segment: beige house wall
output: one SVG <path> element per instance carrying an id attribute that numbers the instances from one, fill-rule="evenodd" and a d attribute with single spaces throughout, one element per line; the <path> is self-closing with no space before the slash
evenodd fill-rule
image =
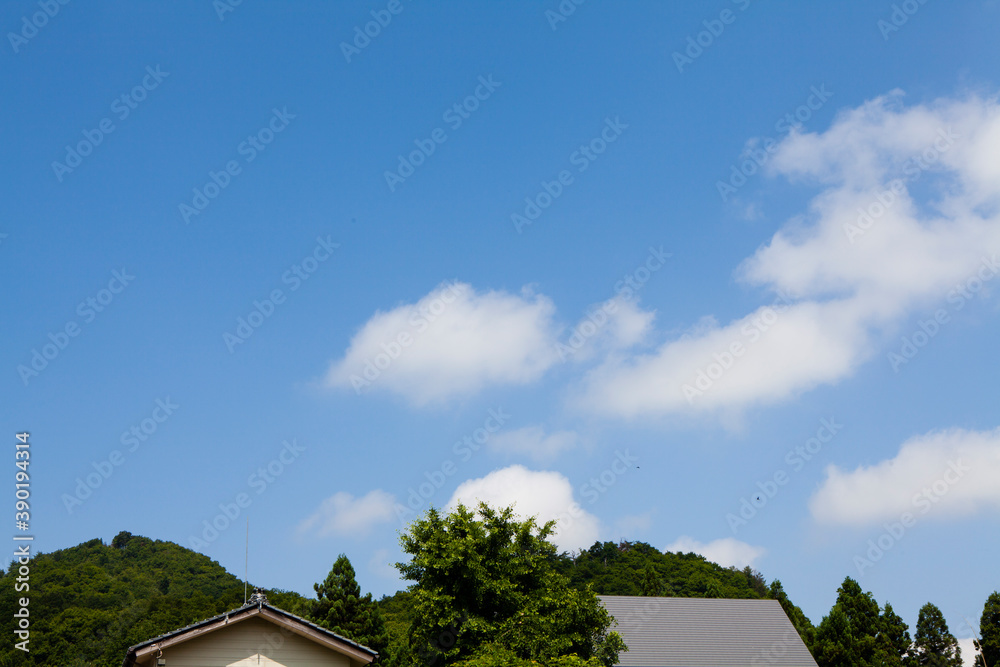
<path id="1" fill-rule="evenodd" d="M 165 649 L 162 656 L 166 661 L 166 667 L 359 667 L 360 663 L 282 628 L 259 618 L 250 618 Z M 157 661 L 151 656 L 142 666 L 156 667 Z"/>

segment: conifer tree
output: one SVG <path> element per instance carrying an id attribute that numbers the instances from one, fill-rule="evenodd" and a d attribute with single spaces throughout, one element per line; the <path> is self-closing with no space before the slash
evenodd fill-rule
<path id="1" fill-rule="evenodd" d="M 379 652 L 381 658 L 384 663 L 383 653 L 389 642 L 389 635 L 382 616 L 370 593 L 362 596 L 359 586 L 355 578 L 355 571 L 346 554 L 340 554 L 326 578 L 322 583 L 313 584 L 318 598 L 312 605 L 308 618 L 317 624 L 345 637 Z"/>
<path id="2" fill-rule="evenodd" d="M 912 667 L 914 662 L 912 654 L 912 641 L 906 624 L 901 617 L 896 614 L 890 604 L 886 602 L 879 620 L 879 631 L 877 636 L 876 663 L 885 667 Z"/>
<path id="3" fill-rule="evenodd" d="M 980 653 L 976 655 L 975 663 L 976 667 L 1000 667 L 1000 592 L 993 592 L 987 599 L 980 621 L 979 640 L 976 640 L 976 648 Z"/>
<path id="4" fill-rule="evenodd" d="M 662 580 L 651 563 L 645 567 L 642 579 L 639 584 L 640 592 L 641 596 L 650 596 L 654 597 L 664 595 L 664 585 Z"/>
<path id="5" fill-rule="evenodd" d="M 920 609 L 914 641 L 915 655 L 917 663 L 920 667 L 962 667 L 961 653 L 956 639 L 950 632 L 941 610 L 931 603 L 927 603 Z"/>
<path id="6" fill-rule="evenodd" d="M 813 648 L 814 656 L 820 667 L 873 667 L 879 663 L 881 656 L 876 655 L 878 645 L 877 636 L 880 625 L 879 607 L 871 593 L 863 592 L 858 582 L 847 576 L 838 591 L 837 600 L 829 616 L 825 617 L 816 630 Z"/>

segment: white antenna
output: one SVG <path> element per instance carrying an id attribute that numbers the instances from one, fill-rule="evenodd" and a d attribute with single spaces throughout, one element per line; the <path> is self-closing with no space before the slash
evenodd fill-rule
<path id="1" fill-rule="evenodd" d="M 246 541 L 245 564 L 245 576 L 244 599 L 244 606 L 247 602 L 248 562 L 248 553 L 249 531 L 249 519 L 247 516 L 246 533 Z"/>

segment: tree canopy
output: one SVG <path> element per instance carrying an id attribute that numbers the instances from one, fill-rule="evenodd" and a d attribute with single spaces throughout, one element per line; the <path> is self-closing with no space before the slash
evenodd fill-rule
<path id="1" fill-rule="evenodd" d="M 1000 667 L 1000 592 L 995 591 L 987 599 L 980 621 L 980 638 L 975 643 L 978 652 L 975 663 L 976 667 Z"/>
<path id="2" fill-rule="evenodd" d="M 918 618 L 914 640 L 914 647 L 917 664 L 923 667 L 962 667 L 960 651 L 956 638 L 951 634 L 943 615 L 939 608 L 931 603 L 926 603 L 920 610 Z"/>
<path id="3" fill-rule="evenodd" d="M 909 664 L 910 636 L 906 625 L 887 602 L 882 610 L 870 592 L 865 592 L 854 578 L 846 577 L 838 591 L 838 597 L 829 615 L 825 617 L 816 629 L 810 649 L 820 667 L 898 667 Z"/>
<path id="4" fill-rule="evenodd" d="M 410 587 L 413 620 L 408 634 L 410 654 L 425 662 L 449 665 L 464 662 L 469 665 L 507 665 L 533 660 L 549 664 L 567 664 L 559 658 L 571 656 L 609 666 L 616 663 L 619 651 L 626 649 L 619 634 L 610 629 L 613 621 L 590 588 L 576 589 L 559 570 L 556 547 L 548 540 L 554 528 L 554 521 L 539 526 L 534 519 L 516 520 L 512 507 L 496 510 L 483 503 L 474 511 L 462 505 L 445 517 L 434 508 L 409 526 L 409 531 L 401 537 L 402 548 L 412 559 L 396 565 L 404 577 L 414 583 Z"/>
<path id="5" fill-rule="evenodd" d="M 340 554 L 323 583 L 313 584 L 318 599 L 310 604 L 307 617 L 317 624 L 345 637 L 369 647 L 383 655 L 389 643 L 389 635 L 382 615 L 370 592 L 362 597 L 360 587 L 355 578 L 355 571 L 346 554 Z"/>

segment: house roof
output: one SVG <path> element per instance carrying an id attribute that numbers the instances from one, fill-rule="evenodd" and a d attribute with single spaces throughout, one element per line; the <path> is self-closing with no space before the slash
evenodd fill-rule
<path id="1" fill-rule="evenodd" d="M 620 666 L 627 667 L 817 667 L 816 663 L 778 602 L 774 600 L 620 596 L 598 596 L 605 608 L 619 623 L 614 629 L 621 634 L 630 651 L 620 653 Z"/>
<path id="2" fill-rule="evenodd" d="M 350 656 L 366 664 L 375 659 L 379 655 L 376 651 L 279 608 L 275 607 L 260 599 L 253 599 L 241 607 L 172 631 L 130 647 L 121 667 L 133 667 L 139 659 L 155 651 L 184 642 L 225 627 L 233 623 L 256 617 L 263 618 L 292 632 Z"/>

